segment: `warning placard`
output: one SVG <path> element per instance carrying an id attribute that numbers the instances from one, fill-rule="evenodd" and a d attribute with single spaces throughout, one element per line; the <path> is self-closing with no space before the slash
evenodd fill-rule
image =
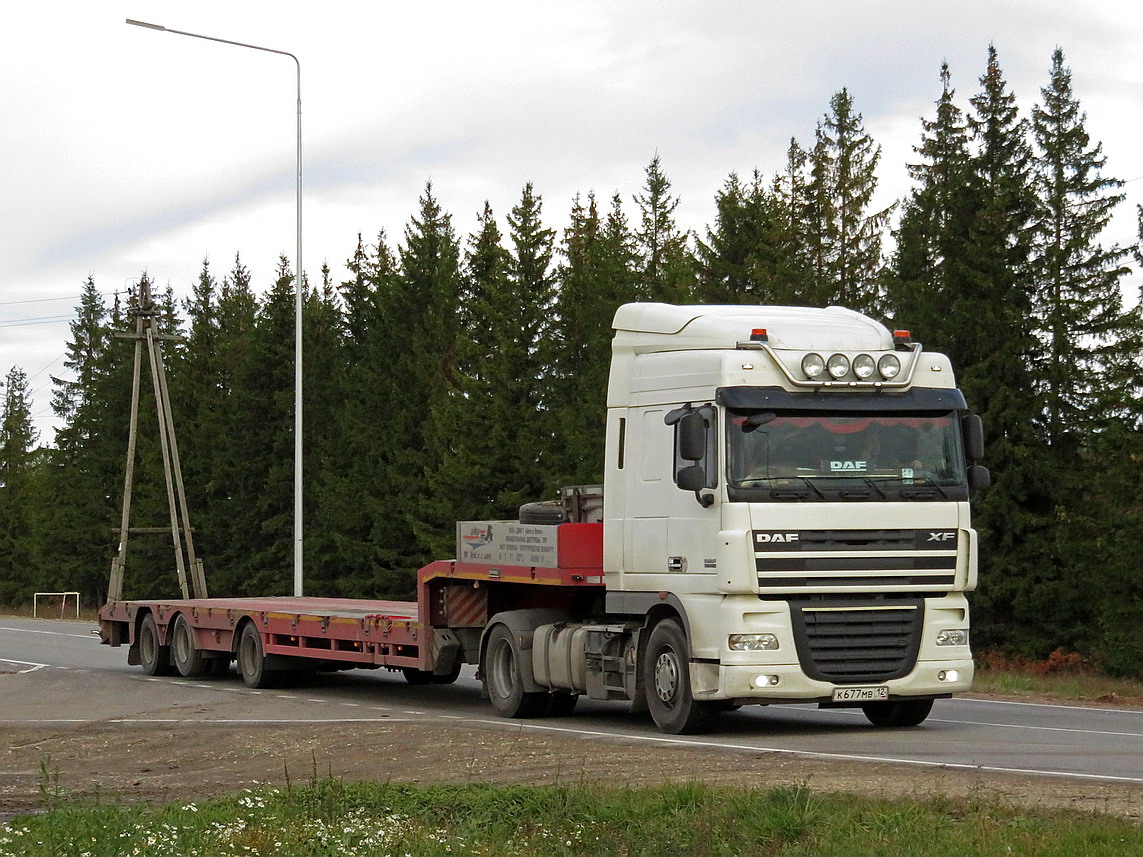
<path id="1" fill-rule="evenodd" d="M 513 521 L 476 521 L 472 522 L 457 522 L 457 557 L 459 561 L 495 565 L 507 565 L 550 568 L 558 568 L 557 534 L 558 526 L 523 524 Z"/>

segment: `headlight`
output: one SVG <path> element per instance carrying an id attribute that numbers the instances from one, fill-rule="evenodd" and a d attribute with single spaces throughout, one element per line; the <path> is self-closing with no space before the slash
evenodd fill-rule
<path id="1" fill-rule="evenodd" d="M 967 629 L 957 629 L 955 630 L 945 630 L 941 631 L 937 634 L 936 641 L 937 646 L 968 646 L 969 633 Z"/>
<path id="2" fill-rule="evenodd" d="M 889 353 L 882 356 L 877 363 L 877 369 L 881 376 L 886 380 L 892 380 L 900 373 L 901 365 L 899 358 L 894 354 Z"/>
<path id="3" fill-rule="evenodd" d="M 857 378 L 863 380 L 872 376 L 876 370 L 876 363 L 871 355 L 865 354 L 860 354 L 853 359 L 853 371 Z"/>
<path id="4" fill-rule="evenodd" d="M 802 370 L 808 379 L 814 380 L 821 376 L 825 370 L 825 362 L 821 355 L 814 353 L 809 353 L 802 358 L 801 365 Z"/>
<path id="5" fill-rule="evenodd" d="M 732 651 L 769 651 L 779 649 L 779 642 L 775 635 L 767 633 L 751 633 L 747 634 L 733 634 L 728 637 L 728 648 Z"/>
<path id="6" fill-rule="evenodd" d="M 835 379 L 839 379 L 843 377 L 849 372 L 850 366 L 849 358 L 845 354 L 835 353 L 828 360 L 826 365 L 830 376 Z"/>

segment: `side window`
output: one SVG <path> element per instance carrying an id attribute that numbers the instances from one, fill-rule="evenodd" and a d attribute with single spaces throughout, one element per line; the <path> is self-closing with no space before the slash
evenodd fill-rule
<path id="1" fill-rule="evenodd" d="M 718 486 L 718 450 L 717 411 L 715 407 L 707 405 L 696 409 L 675 423 L 674 452 L 674 479 L 677 485 L 680 471 L 696 464 L 702 468 L 706 478 L 705 487 L 713 488 Z M 696 431 L 700 419 L 703 432 L 702 457 L 696 460 L 684 457 L 686 442 L 683 436 L 689 431 Z"/>

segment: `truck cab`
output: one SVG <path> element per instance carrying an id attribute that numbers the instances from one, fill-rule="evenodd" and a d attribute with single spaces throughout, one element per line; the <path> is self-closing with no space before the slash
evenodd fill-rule
<path id="1" fill-rule="evenodd" d="M 776 701 L 861 706 L 873 723 L 914 726 L 926 717 L 934 699 L 969 689 L 972 679 L 967 593 L 977 584 L 977 536 L 970 523 L 969 490 L 986 485 L 980 420 L 968 413 L 948 360 L 864 315 L 842 308 L 628 304 L 617 311 L 608 397 L 603 543 L 607 614 L 648 617 L 642 633 L 643 690 L 657 723 L 668 731 L 701 731 L 720 707 Z"/>

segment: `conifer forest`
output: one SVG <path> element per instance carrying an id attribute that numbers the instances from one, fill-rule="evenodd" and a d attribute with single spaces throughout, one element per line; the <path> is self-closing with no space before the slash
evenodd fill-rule
<path id="1" fill-rule="evenodd" d="M 1132 213 L 1133 243 L 1107 243 L 1108 224 L 1123 202 L 1122 183 L 1089 133 L 1064 55 L 1056 50 L 1034 107 L 1021 111 L 992 48 L 974 93 L 954 92 L 946 67 L 934 76 L 933 109 L 918 124 L 907 196 L 886 210 L 873 207 L 881 149 L 865 128 L 855 94 L 843 88 L 831 98 L 815 128 L 789 144 L 785 162 L 727 178 L 715 194 L 709 224 L 696 233 L 678 227 L 668 165 L 656 155 L 626 193 L 576 195 L 560 232 L 545 226 L 541 190 L 523 181 L 520 198 L 489 205 L 463 229 L 442 202 L 448 190 L 427 184 L 401 235 L 346 235 L 347 279 L 337 283 L 327 267 L 304 278 L 305 587 L 308 595 L 408 598 L 421 564 L 454 555 L 455 520 L 513 518 L 520 503 L 553 498 L 560 486 L 601 482 L 605 401 L 614 310 L 623 302 L 844 305 L 911 331 L 927 350 L 949 354 L 970 407 L 984 419 L 991 486 L 973 497 L 974 522 L 981 535 L 979 590 L 972 595 L 975 646 L 1040 658 L 1059 648 L 1078 653 L 1111 674 L 1143 676 L 1143 331 L 1138 294 L 1124 292 L 1140 255 L 1143 209 Z M 294 301 L 298 274 L 284 256 L 275 271 L 250 272 L 239 255 L 221 268 L 206 260 L 187 300 L 158 294 L 166 363 L 195 543 L 215 596 L 287 594 L 292 586 Z M 132 344 L 113 333 L 133 330 L 137 294 L 109 300 L 99 283 L 86 279 L 64 358 L 72 380 L 54 380 L 55 438 L 36 437 L 27 376 L 19 365 L 6 372 L 0 433 L 0 604 L 28 604 L 35 590 L 79 590 L 86 605 L 102 604 L 117 543 L 131 400 Z M 132 519 L 157 528 L 169 522 L 156 414 L 148 380 L 143 386 Z M 177 594 L 169 533 L 132 537 L 126 581 L 129 599 Z"/>

